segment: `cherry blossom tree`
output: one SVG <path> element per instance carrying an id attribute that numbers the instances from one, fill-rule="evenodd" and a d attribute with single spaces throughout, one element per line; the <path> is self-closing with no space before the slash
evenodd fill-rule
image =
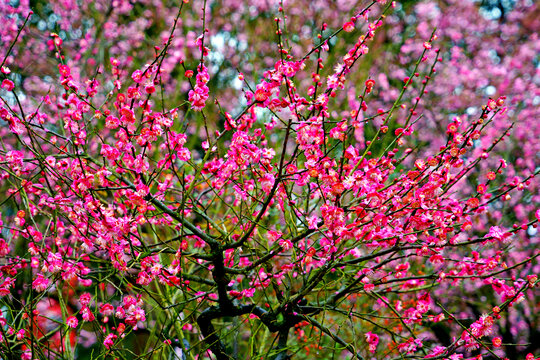
<path id="1" fill-rule="evenodd" d="M 525 1 L 478 4 L 467 1 L 414 2 L 366 1 L 181 1 L 19 1 L 2 1 L 0 119 L 0 346 L 2 357 L 29 359 L 72 358 L 217 359 L 368 358 L 496 359 L 538 356 L 538 202 L 539 127 L 538 22 L 538 5 Z"/>

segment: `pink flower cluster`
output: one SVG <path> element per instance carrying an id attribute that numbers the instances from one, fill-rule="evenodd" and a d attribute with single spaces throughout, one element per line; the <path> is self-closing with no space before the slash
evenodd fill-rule
<path id="1" fill-rule="evenodd" d="M 209 76 L 208 71 L 205 65 L 201 63 L 197 68 L 196 83 L 193 89 L 189 91 L 188 98 L 191 104 L 191 108 L 196 111 L 202 111 L 209 96 L 209 89 L 207 85 L 209 80 Z"/>

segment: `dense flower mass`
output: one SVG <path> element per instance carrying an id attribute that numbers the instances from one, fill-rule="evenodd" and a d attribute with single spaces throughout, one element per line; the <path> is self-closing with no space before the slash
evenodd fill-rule
<path id="1" fill-rule="evenodd" d="M 173 3 L 161 0 L 31 1 L 1 2 L 0 60 L 0 356 L 12 359 L 176 358 L 183 359 L 406 359 L 540 359 L 538 277 L 540 202 L 537 179 L 540 170 L 539 71 L 538 4 L 528 1 L 336 1 L 185 1 Z"/>

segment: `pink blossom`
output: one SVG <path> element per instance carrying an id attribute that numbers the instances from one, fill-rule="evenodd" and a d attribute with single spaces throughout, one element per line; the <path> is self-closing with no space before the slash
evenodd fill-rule
<path id="1" fill-rule="evenodd" d="M 78 324 L 78 321 L 76 317 L 72 316 L 71 316 L 66 319 L 66 325 L 71 328 L 76 328 Z"/>
<path id="2" fill-rule="evenodd" d="M 38 274 L 34 280 L 32 284 L 33 289 L 37 291 L 38 292 L 42 292 L 46 290 L 48 288 L 49 284 L 49 280 L 41 274 Z"/>
<path id="3" fill-rule="evenodd" d="M 379 336 L 370 332 L 365 333 L 366 341 L 367 342 L 369 346 L 369 350 L 371 353 L 375 353 L 377 346 L 379 342 Z"/>
<path id="4" fill-rule="evenodd" d="M 103 343 L 106 348 L 109 349 L 114 345 L 114 341 L 117 339 L 117 335 L 110 333 L 105 338 Z"/>
<path id="5" fill-rule="evenodd" d="M 14 83 L 10 80 L 8 79 L 4 79 L 2 82 L 0 87 L 6 90 L 7 91 L 12 91 L 14 87 Z"/>
<path id="6" fill-rule="evenodd" d="M 494 238 L 501 241 L 502 240 L 506 238 L 506 234 L 500 227 L 496 226 L 492 226 L 489 231 L 487 235 L 489 237 Z"/>

